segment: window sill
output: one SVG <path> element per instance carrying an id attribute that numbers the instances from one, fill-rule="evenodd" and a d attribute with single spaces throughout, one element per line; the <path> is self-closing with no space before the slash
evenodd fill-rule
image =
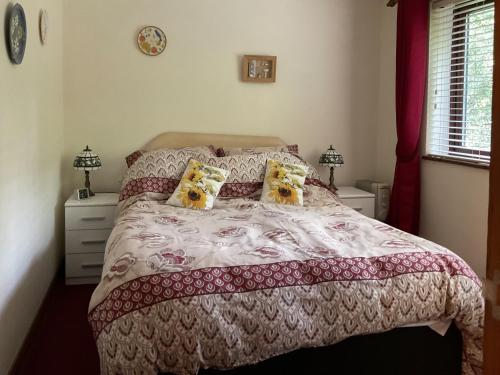
<path id="1" fill-rule="evenodd" d="M 489 170 L 490 166 L 489 163 L 479 162 L 468 161 L 454 158 L 445 156 L 440 156 L 428 154 L 422 156 L 422 159 L 440 162 L 464 166 L 476 168 Z"/>

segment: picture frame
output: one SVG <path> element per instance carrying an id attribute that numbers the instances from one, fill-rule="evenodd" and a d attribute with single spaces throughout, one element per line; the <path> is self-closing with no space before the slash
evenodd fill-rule
<path id="1" fill-rule="evenodd" d="M 245 82 L 272 83 L 276 81 L 277 56 L 253 55 L 244 55 L 242 62 L 242 80 Z"/>
<path id="2" fill-rule="evenodd" d="M 79 188 L 75 190 L 76 199 L 81 200 L 87 199 L 90 197 L 90 193 L 88 188 Z"/>

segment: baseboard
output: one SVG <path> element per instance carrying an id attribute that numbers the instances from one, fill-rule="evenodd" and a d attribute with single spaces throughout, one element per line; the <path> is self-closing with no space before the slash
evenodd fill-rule
<path id="1" fill-rule="evenodd" d="M 43 299 L 39 307 L 35 317 L 24 340 L 9 371 L 8 370 L 8 375 L 15 375 L 19 373 L 19 370 L 26 356 L 29 351 L 29 345 L 34 334 L 34 329 L 40 322 L 41 316 L 41 312 L 47 303 L 47 299 L 50 292 L 53 288 L 57 279 L 60 277 L 64 277 L 64 262 L 62 258 L 55 274 L 51 281 Z"/>

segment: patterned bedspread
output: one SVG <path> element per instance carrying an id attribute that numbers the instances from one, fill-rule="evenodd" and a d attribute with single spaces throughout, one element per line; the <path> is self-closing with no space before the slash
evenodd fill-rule
<path id="1" fill-rule="evenodd" d="M 139 194 L 124 200 L 114 229 L 108 241 L 102 280 L 93 294 L 89 309 L 89 318 L 97 344 L 103 374 L 156 374 L 160 371 L 182 374 L 196 374 L 199 368 L 228 368 L 257 362 L 298 348 L 331 345 L 350 336 L 385 331 L 402 325 L 453 318 L 463 335 L 463 374 L 481 374 L 483 305 L 480 281 L 464 261 L 447 249 L 364 216 L 343 205 L 327 189 L 307 184 L 303 207 L 283 206 L 262 203 L 249 198 L 219 199 L 211 211 L 197 211 L 164 205 L 166 195 L 154 193 Z"/>

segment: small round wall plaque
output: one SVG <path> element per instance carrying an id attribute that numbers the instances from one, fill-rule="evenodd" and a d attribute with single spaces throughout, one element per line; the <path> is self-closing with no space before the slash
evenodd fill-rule
<path id="1" fill-rule="evenodd" d="M 23 59 L 27 40 L 27 30 L 25 14 L 21 4 L 15 4 L 11 9 L 7 19 L 8 25 L 7 27 L 8 31 L 7 41 L 8 40 L 10 58 L 14 64 L 21 64 Z"/>
<path id="2" fill-rule="evenodd" d="M 47 40 L 48 26 L 48 12 L 45 10 L 43 8 L 40 12 L 39 25 L 40 39 L 42 44 L 46 44 Z"/>
<path id="3" fill-rule="evenodd" d="M 167 40 L 165 35 L 163 31 L 157 27 L 151 26 L 146 26 L 139 32 L 137 40 L 139 48 L 144 54 L 151 56 L 156 56 L 162 53 L 165 49 L 167 44 Z"/>

